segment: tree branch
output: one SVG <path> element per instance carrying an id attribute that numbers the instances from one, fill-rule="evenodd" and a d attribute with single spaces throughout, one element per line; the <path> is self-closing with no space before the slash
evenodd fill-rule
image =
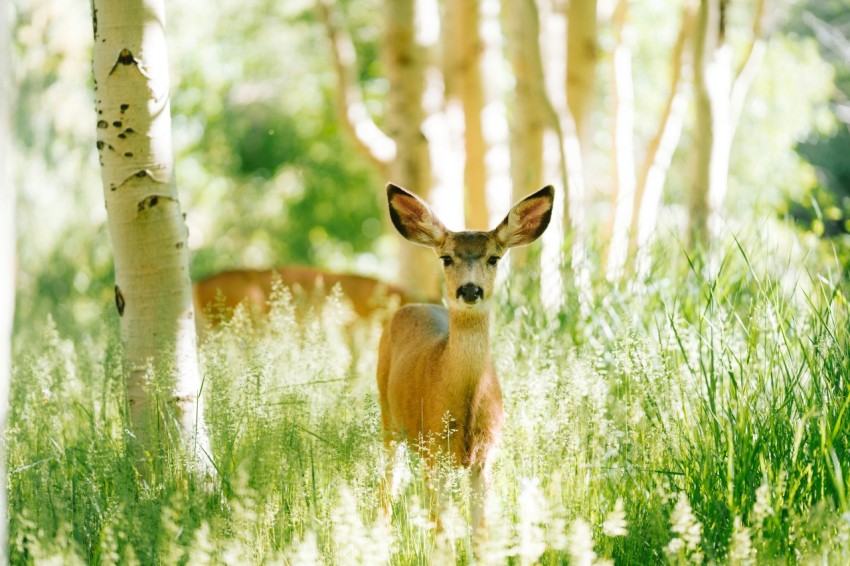
<path id="1" fill-rule="evenodd" d="M 636 190 L 631 227 L 630 244 L 631 256 L 634 257 L 644 243 L 639 235 L 647 230 L 647 221 L 654 225 L 657 209 L 660 204 L 661 187 L 673 154 L 680 137 L 682 125 L 682 114 L 685 108 L 683 97 L 683 71 L 686 64 L 685 54 L 686 44 L 692 28 L 694 15 L 693 4 L 688 2 L 683 10 L 680 31 L 672 51 L 671 64 L 672 73 L 669 93 L 660 118 L 656 132 L 648 144 L 647 151 L 640 171 Z M 655 170 L 657 175 L 650 175 Z"/>
<path id="2" fill-rule="evenodd" d="M 396 144 L 377 125 L 371 117 L 364 103 L 355 78 L 356 52 L 352 40 L 340 23 L 338 14 L 334 11 L 331 0 L 316 0 L 316 7 L 319 18 L 323 25 L 330 43 L 333 65 L 337 78 L 336 108 L 343 126 L 359 151 L 367 158 L 382 176 L 386 177 L 388 165 L 396 157 Z"/>
<path id="3" fill-rule="evenodd" d="M 766 16 L 765 9 L 766 0 L 756 0 L 752 34 L 752 40 L 749 45 L 745 56 L 737 72 L 733 81 L 730 96 L 730 117 L 733 128 L 738 122 L 745 98 L 757 71 L 766 53 L 766 43 L 764 37 L 764 21 Z"/>

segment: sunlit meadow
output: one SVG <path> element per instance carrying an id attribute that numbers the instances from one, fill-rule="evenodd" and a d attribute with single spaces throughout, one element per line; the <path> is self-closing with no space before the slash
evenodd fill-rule
<path id="1" fill-rule="evenodd" d="M 504 390 L 506 426 L 488 500 L 489 538 L 475 546 L 469 524 L 469 488 L 462 472 L 445 465 L 426 477 L 414 450 L 383 451 L 374 377 L 380 320 L 352 324 L 349 307 L 335 294 L 304 320 L 297 318 L 290 294 L 279 289 L 271 316 L 258 321 L 242 310 L 203 342 L 204 398 L 217 475 L 209 481 L 185 472 L 179 450 L 165 437 L 151 483 L 138 479 L 126 455 L 127 430 L 117 336 L 110 332 L 74 338 L 60 335 L 50 320 L 38 322 L 41 338 L 20 347 L 14 374 L 9 450 L 12 560 L 16 563 L 307 564 L 596 564 L 817 562 L 837 564 L 850 562 L 850 336 L 847 299 L 850 288 L 834 262 L 803 258 L 783 263 L 769 245 L 754 238 L 744 244 L 730 239 L 709 268 L 678 249 L 669 249 L 647 285 L 618 288 L 598 282 L 589 316 L 583 319 L 571 292 L 563 311 L 552 317 L 542 312 L 533 285 L 512 276 L 500 291 L 494 310 L 492 350 Z M 393 519 L 387 523 L 377 496 L 387 468 L 392 468 Z M 441 506 L 434 513 L 426 481 L 440 490 Z M 152 367 L 150 386 L 157 393 L 163 368 Z"/>

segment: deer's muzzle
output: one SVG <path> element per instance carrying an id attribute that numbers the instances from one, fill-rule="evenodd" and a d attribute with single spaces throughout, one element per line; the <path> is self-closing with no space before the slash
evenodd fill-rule
<path id="1" fill-rule="evenodd" d="M 483 298 L 484 292 L 482 288 L 472 283 L 467 283 L 458 288 L 456 294 L 457 298 L 461 299 L 468 304 L 472 304 Z"/>

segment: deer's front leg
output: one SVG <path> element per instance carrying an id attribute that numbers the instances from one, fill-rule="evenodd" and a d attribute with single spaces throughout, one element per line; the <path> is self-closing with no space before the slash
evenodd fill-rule
<path id="1" fill-rule="evenodd" d="M 491 484 L 491 476 L 488 463 L 475 463 L 470 468 L 471 508 L 473 534 L 475 539 L 482 540 L 486 540 L 488 533 L 486 514 L 487 495 Z"/>

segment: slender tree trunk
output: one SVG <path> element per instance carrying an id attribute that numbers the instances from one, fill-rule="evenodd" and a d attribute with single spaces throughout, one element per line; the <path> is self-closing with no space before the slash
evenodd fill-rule
<path id="1" fill-rule="evenodd" d="M 630 255 L 634 258 L 634 272 L 636 281 L 642 281 L 648 276 L 651 263 L 649 248 L 650 238 L 656 227 L 660 207 L 663 188 L 672 157 L 680 140 L 684 113 L 686 106 L 683 75 L 687 64 L 685 56 L 687 40 L 690 36 L 693 24 L 693 5 L 689 2 L 683 10 L 680 31 L 672 53 L 670 90 L 655 134 L 648 144 L 646 155 L 639 174 L 635 197 L 629 244 Z"/>
<path id="2" fill-rule="evenodd" d="M 388 106 L 386 121 L 388 134 L 396 143 L 396 155 L 389 167 L 390 180 L 411 190 L 427 201 L 432 184 L 431 168 L 428 141 L 422 131 L 424 116 L 422 102 L 425 80 L 424 73 L 425 63 L 423 50 L 416 40 L 415 15 L 415 0 L 384 0 L 385 27 L 384 48 L 386 74 L 389 83 Z M 431 299 L 439 296 L 440 283 L 439 272 L 431 250 L 418 247 L 414 249 L 405 249 L 401 254 L 400 269 L 403 285 L 414 296 Z"/>
<path id="3" fill-rule="evenodd" d="M 636 186 L 634 152 L 634 98 L 632 78 L 632 55 L 627 34 L 628 0 L 618 0 L 614 14 L 615 47 L 613 53 L 612 97 L 614 102 L 613 121 L 614 190 L 612 206 L 614 212 L 609 229 L 609 240 L 606 252 L 607 256 L 606 277 L 612 281 L 620 278 L 623 274 L 628 248 L 628 236 L 633 212 Z"/>
<path id="4" fill-rule="evenodd" d="M 506 0 L 503 4 L 503 15 L 510 62 L 513 70 L 515 83 L 511 143 L 511 176 L 514 202 L 543 186 L 543 140 L 548 120 L 546 109 L 542 62 L 540 53 L 538 12 L 532 0 Z M 524 247 L 511 250 L 512 265 L 516 268 L 527 269 L 527 252 Z"/>
<path id="5" fill-rule="evenodd" d="M 133 448 L 145 456 L 155 458 L 161 447 L 157 444 L 176 432 L 192 464 L 206 467 L 208 447 L 202 412 L 201 383 L 197 362 L 194 317 L 188 268 L 187 233 L 174 179 L 171 133 L 169 85 L 163 0 L 93 0 L 94 48 L 94 76 L 97 119 L 97 139 L 110 236 L 115 256 L 115 297 L 125 352 L 129 413 L 137 444 Z M 170 397 L 161 405 L 148 384 L 151 365 L 170 372 Z M 142 461 L 140 469 L 147 473 L 147 465 Z"/>
<path id="6" fill-rule="evenodd" d="M 698 11 L 695 51 L 696 139 L 696 169 L 691 189 L 689 238 L 692 246 L 707 246 L 711 233 L 716 230 L 719 219 L 716 214 L 720 212 L 711 205 L 712 195 L 725 194 L 727 180 L 728 154 L 726 150 L 728 130 L 724 114 L 731 83 L 731 68 L 728 61 L 729 49 L 724 43 L 725 21 L 720 14 L 728 6 L 728 0 L 702 0 Z"/>
<path id="7" fill-rule="evenodd" d="M 484 103 L 484 92 L 481 68 L 481 60 L 484 47 L 480 34 L 480 2 L 476 0 L 447 0 L 444 22 L 445 80 L 447 97 L 460 99 L 464 120 L 464 184 L 466 191 L 465 221 L 468 229 L 485 230 L 490 229 L 486 190 L 487 180 L 485 158 L 487 147 L 484 137 L 482 114 Z"/>
<path id="8" fill-rule="evenodd" d="M 736 74 L 733 68 L 731 47 L 726 41 L 726 23 L 730 0 L 701 0 L 697 20 L 695 55 L 695 82 L 697 122 L 697 165 L 691 189 L 689 239 L 692 245 L 706 250 L 722 229 L 722 207 L 728 188 L 729 167 L 732 144 L 745 97 L 764 52 L 762 33 L 765 0 L 756 0 L 752 39 L 744 61 Z"/>
<path id="9" fill-rule="evenodd" d="M 15 255 L 16 239 L 15 216 L 15 193 L 11 172 L 11 148 L 10 103 L 12 95 L 11 82 L 11 54 L 10 43 L 11 31 L 7 19 L 7 12 L 5 4 L 0 11 L 0 232 L 0 297 L 0 565 L 8 563 L 8 508 L 6 488 L 6 468 L 5 433 L 10 400 L 11 360 L 11 343 L 15 288 Z"/>
<path id="10" fill-rule="evenodd" d="M 567 103 L 575 124 L 576 133 L 580 146 L 584 163 L 583 171 L 587 171 L 587 162 L 591 145 L 590 115 L 594 98 L 594 90 L 596 82 L 596 69 L 598 58 L 597 25 L 597 0 L 569 0 L 567 11 L 567 60 L 566 83 Z"/>

